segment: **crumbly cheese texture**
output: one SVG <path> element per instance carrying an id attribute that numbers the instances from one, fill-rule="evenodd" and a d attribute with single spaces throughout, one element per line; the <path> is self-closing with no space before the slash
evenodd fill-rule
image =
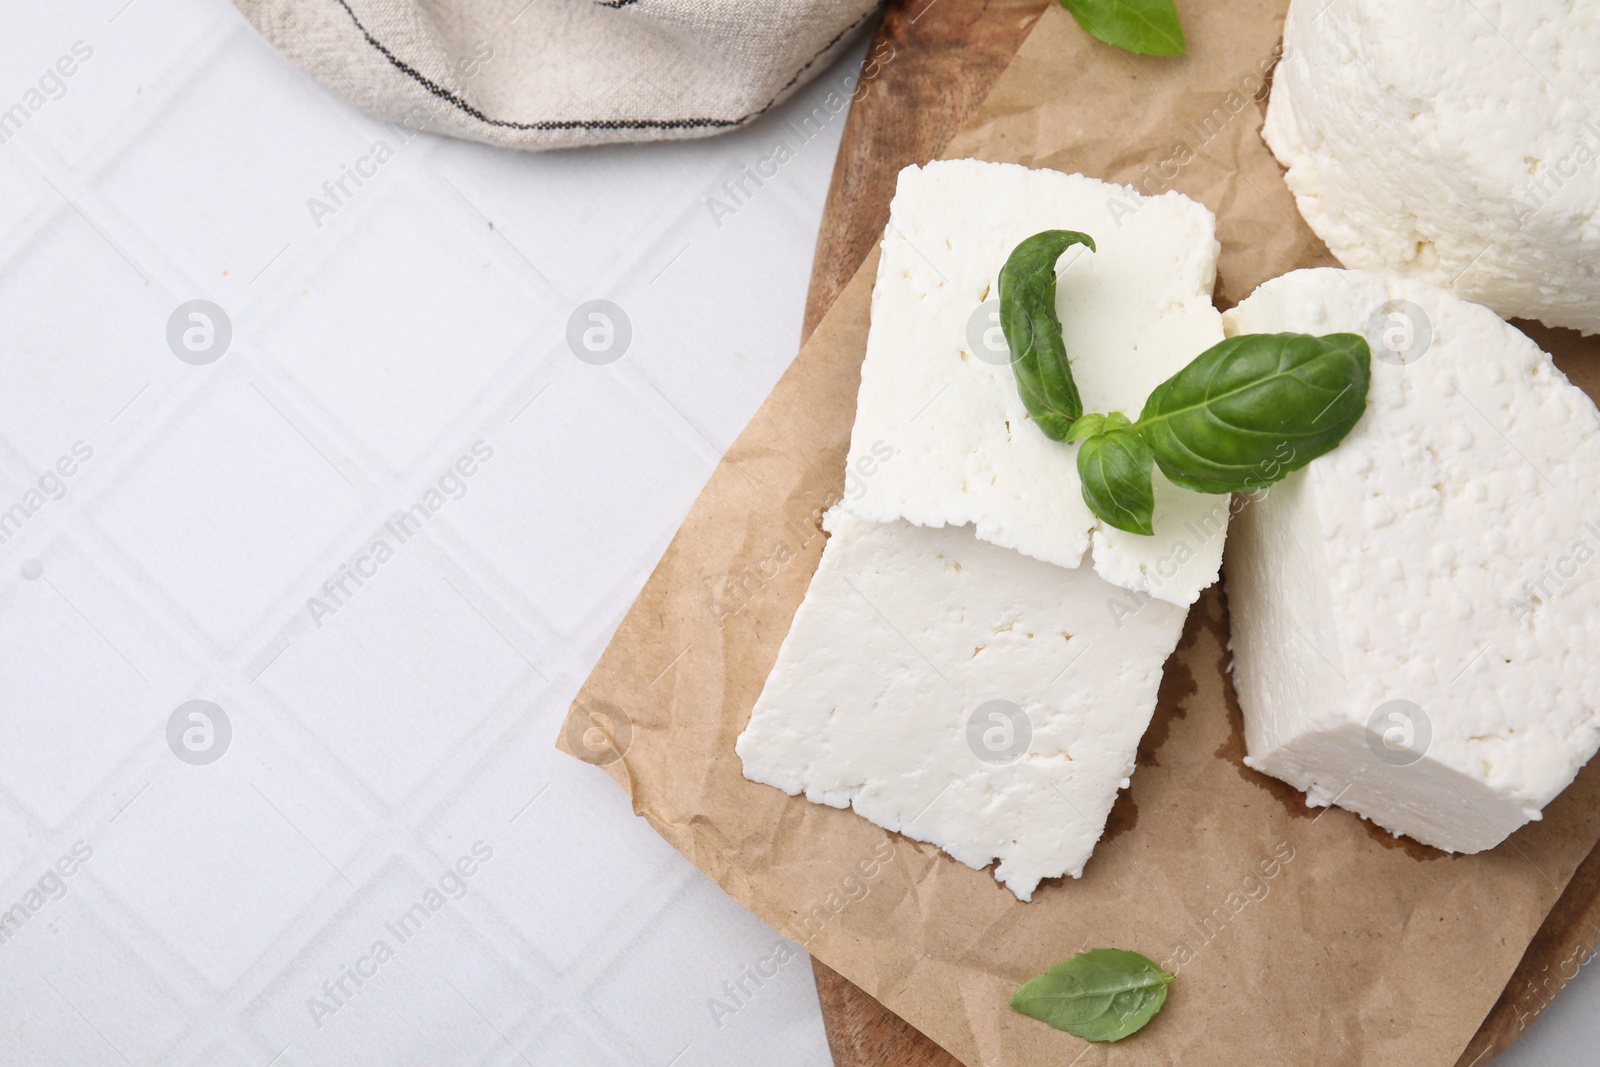
<path id="1" fill-rule="evenodd" d="M 1094 567 L 1105 581 L 1187 606 L 1218 576 L 1229 498 L 1178 489 L 1156 471 L 1155 537 L 1127 533 L 1101 525 L 1083 502 L 1076 466 L 1077 447 L 1050 440 L 1033 424 L 1021 400 L 997 325 L 998 273 L 1018 242 L 1045 229 L 1069 229 L 1089 233 L 1098 249 L 1069 248 L 1058 263 L 1057 310 L 1085 412 L 1121 411 L 1136 419 L 1153 388 L 1223 338 L 1220 316 L 1210 303 L 1218 249 L 1212 212 L 1176 192 L 1142 200 L 1131 188 L 1076 175 L 966 159 L 908 167 L 901 171 L 882 247 L 850 453 L 850 468 L 876 467 L 844 504 L 858 518 L 932 526 L 973 524 L 978 538 L 1063 567 L 1076 568 L 1091 545 Z M 998 355 L 984 345 L 984 331 L 1002 346 Z"/>
<path id="2" fill-rule="evenodd" d="M 1276 69 L 1264 133 L 1309 224 L 1345 266 L 1398 273 L 1443 285 L 1502 314 L 1600 333 L 1600 32 L 1600 0 L 1412 0 L 1403 4 L 1388 0 L 1292 0 L 1284 36 L 1285 56 Z"/>
<path id="3" fill-rule="evenodd" d="M 835 507 L 824 521 L 830 536 L 814 579 L 737 747 L 746 777 L 836 808 L 849 806 L 879 826 L 937 845 L 974 869 L 1000 860 L 994 875 L 1024 901 L 1044 878 L 1081 875 L 1118 793 L 1134 770 L 1136 746 L 1151 719 L 1164 662 L 1180 636 L 1185 609 L 1108 584 L 1086 568 L 1064 569 L 979 540 L 970 528 L 864 522 Z"/>
<path id="4" fill-rule="evenodd" d="M 1533 342 L 1489 311 L 1430 284 L 1351 271 L 1300 270 L 1266 283 L 1224 318 L 1230 333 L 1363 331 L 1376 308 L 1401 300 L 1422 311 L 1429 343 L 1411 348 L 1406 365 L 1375 357 L 1367 411 L 1340 447 L 1282 481 L 1239 512 L 1233 524 L 1227 580 L 1234 655 L 1233 678 L 1244 714 L 1249 765 L 1305 790 L 1312 805 L 1339 804 L 1399 834 L 1454 852 L 1476 852 L 1491 847 L 1529 820 L 1569 784 L 1600 743 L 1600 515 L 1592 490 L 1600 481 L 1600 413 Z"/>

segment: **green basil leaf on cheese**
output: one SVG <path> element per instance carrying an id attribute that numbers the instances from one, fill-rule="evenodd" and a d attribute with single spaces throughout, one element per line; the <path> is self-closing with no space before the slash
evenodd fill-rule
<path id="1" fill-rule="evenodd" d="M 1136 534 L 1153 535 L 1154 497 L 1152 479 L 1153 453 L 1148 443 L 1137 433 L 1126 427 L 1127 421 L 1122 415 L 1105 416 L 1108 426 L 1112 418 L 1120 418 L 1124 428 L 1112 428 L 1083 440 L 1076 458 L 1083 498 L 1093 513 L 1110 526 Z M 1099 416 L 1084 416 L 1085 420 Z"/>
<path id="2" fill-rule="evenodd" d="M 1148 442 L 1163 473 L 1175 484 L 1195 491 L 1214 494 L 1260 490 L 1335 448 L 1359 420 L 1364 411 L 1370 378 L 1370 350 L 1359 334 L 1310 335 L 1286 333 L 1244 335 L 1227 339 L 1203 353 L 1151 392 L 1134 430 Z"/>
<path id="3" fill-rule="evenodd" d="M 1113 412 L 1108 414 L 1091 413 L 1082 415 L 1072 426 L 1065 439 L 1068 443 L 1111 431 L 1115 429 L 1131 429 L 1132 424 L 1122 412 Z"/>
<path id="4" fill-rule="evenodd" d="M 1156 56 L 1184 55 L 1186 43 L 1174 0 L 1062 0 L 1063 5 L 1073 16 L 1084 30 L 1097 39 L 1135 53 Z"/>
<path id="5" fill-rule="evenodd" d="M 1098 947 L 1055 965 L 1019 988 L 1009 1002 L 1015 1010 L 1088 1041 L 1117 1041 L 1139 1031 L 1162 1008 L 1173 977 L 1140 953 Z"/>
<path id="6" fill-rule="evenodd" d="M 1067 248 L 1081 244 L 1094 251 L 1093 238 L 1075 231 L 1051 230 L 1032 235 L 1016 246 L 999 273 L 1000 324 L 1011 354 L 1011 363 L 1021 399 L 1033 419 L 1051 440 L 1062 441 L 1082 412 L 1082 403 L 1072 374 L 1055 305 L 1057 284 L 1055 264 Z"/>

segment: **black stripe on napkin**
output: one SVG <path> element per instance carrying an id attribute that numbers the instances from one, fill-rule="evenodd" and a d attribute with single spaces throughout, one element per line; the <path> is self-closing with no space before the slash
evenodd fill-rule
<path id="1" fill-rule="evenodd" d="M 346 0 L 337 0 L 366 41 L 393 66 L 436 97 L 452 105 L 463 113 L 487 125 L 509 129 L 535 131 L 724 128 L 740 126 L 770 110 L 787 91 L 795 85 L 806 71 L 875 13 L 876 8 L 871 8 L 852 24 L 841 31 L 800 68 L 766 105 L 739 118 L 627 119 L 585 120 L 549 120 L 518 122 L 490 117 L 446 88 L 433 81 L 399 58 L 367 30 Z M 602 5 L 620 7 L 638 1 L 626 0 Z"/>

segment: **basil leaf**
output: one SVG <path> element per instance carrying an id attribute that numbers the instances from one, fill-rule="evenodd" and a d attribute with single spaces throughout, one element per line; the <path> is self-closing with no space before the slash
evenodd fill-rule
<path id="1" fill-rule="evenodd" d="M 1341 333 L 1321 337 L 1286 333 L 1232 337 L 1207 350 L 1152 392 L 1134 429 L 1147 440 L 1163 473 L 1179 486 L 1206 494 L 1260 490 L 1335 448 L 1363 415 L 1370 379 L 1370 350 L 1360 335 Z"/>
<path id="2" fill-rule="evenodd" d="M 1099 948 L 1084 952 L 1056 965 L 1021 986 L 1010 1000 L 1013 1009 L 1088 1041 L 1117 1041 L 1138 1031 L 1160 1010 L 1167 996 L 1167 985 L 1175 979 L 1141 954 L 1123 950 Z"/>
<path id="3" fill-rule="evenodd" d="M 1137 432 L 1121 427 L 1086 438 L 1080 448 L 1077 459 L 1083 497 L 1093 513 L 1110 526 L 1136 534 L 1153 535 L 1154 497 L 1152 479 L 1153 452 L 1150 446 Z M 1096 417 L 1087 415 L 1080 422 Z"/>
<path id="4" fill-rule="evenodd" d="M 1000 323 L 1009 348 L 1020 397 L 1035 422 L 1051 440 L 1062 440 L 1082 412 L 1082 404 L 1071 371 L 1055 306 L 1056 292 L 1055 264 L 1066 249 L 1079 243 L 1094 251 L 1094 241 L 1088 235 L 1074 231 L 1052 230 L 1035 234 L 1018 244 L 999 273 Z"/>
<path id="5" fill-rule="evenodd" d="M 1136 53 L 1155 56 L 1184 55 L 1186 43 L 1174 0 L 1062 0 L 1063 5 L 1074 17 L 1085 31 L 1097 39 Z"/>
<path id="6" fill-rule="evenodd" d="M 1070 442 L 1109 432 L 1116 429 L 1131 429 L 1132 424 L 1122 412 L 1113 412 L 1108 414 L 1091 413 L 1082 415 L 1074 424 L 1064 440 Z"/>

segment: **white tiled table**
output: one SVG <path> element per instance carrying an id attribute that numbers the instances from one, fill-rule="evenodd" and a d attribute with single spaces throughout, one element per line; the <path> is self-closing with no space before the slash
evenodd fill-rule
<path id="1" fill-rule="evenodd" d="M 709 141 L 532 156 L 424 136 L 405 140 L 317 85 L 264 44 L 224 0 L 6 0 L 0 7 L 0 113 L 21 103 L 0 145 L 0 903 L 0 925 L 0 1064 L 263 1064 L 823 1065 L 829 1062 L 809 966 L 801 954 L 732 1015 L 714 1020 L 708 1002 L 779 939 L 659 840 L 605 775 L 552 749 L 565 708 L 716 463 L 795 353 L 813 244 L 843 115 L 802 146 L 786 124 L 850 73 L 846 62 L 755 127 Z M 632 344 L 609 366 L 579 360 L 566 343 L 568 314 L 590 299 L 613 300 L 631 320 Z M 783 138 L 797 154 L 735 215 L 716 220 L 704 200 Z M 220 306 L 233 336 L 180 359 L 166 336 L 175 308 L 198 298 Z M 168 742 L 168 718 L 196 698 L 221 707 L 233 736 L 197 737 L 189 763 Z M 381 141 L 393 156 L 330 214 L 307 205 Z M 78 43 L 83 57 L 59 83 L 45 74 Z M 423 500 L 408 534 L 384 525 Z"/>
<path id="2" fill-rule="evenodd" d="M 0 1064 L 442 1064 L 822 1066 L 828 1059 L 808 964 L 799 956 L 719 1026 L 708 1002 L 778 940 L 637 821 L 610 780 L 551 748 L 563 711 L 709 473 L 794 354 L 814 235 L 844 116 L 803 144 L 788 123 L 841 83 L 860 52 L 751 129 L 707 141 L 528 156 L 424 136 L 405 141 L 303 76 L 256 37 L 224 0 L 0 2 L 0 113 L 20 102 L 28 114 L 0 145 L 0 910 Z M 1587 969 L 1505 1065 L 1588 1063 L 1600 1037 L 1600 986 Z M 576 359 L 565 338 L 571 310 L 593 298 L 621 305 L 634 335 L 622 359 L 602 367 Z M 216 361 L 192 366 L 167 345 L 168 318 L 194 298 L 223 308 L 233 339 Z M 186 763 L 168 743 L 168 717 L 195 698 L 222 708 L 233 735 L 215 763 Z M 783 139 L 796 151 L 780 174 L 719 225 L 704 201 Z M 307 203 L 381 139 L 394 155 L 319 227 Z M 445 478 L 442 493 L 413 537 L 384 528 Z M 79 42 L 93 53 L 59 86 L 38 79 Z"/>

